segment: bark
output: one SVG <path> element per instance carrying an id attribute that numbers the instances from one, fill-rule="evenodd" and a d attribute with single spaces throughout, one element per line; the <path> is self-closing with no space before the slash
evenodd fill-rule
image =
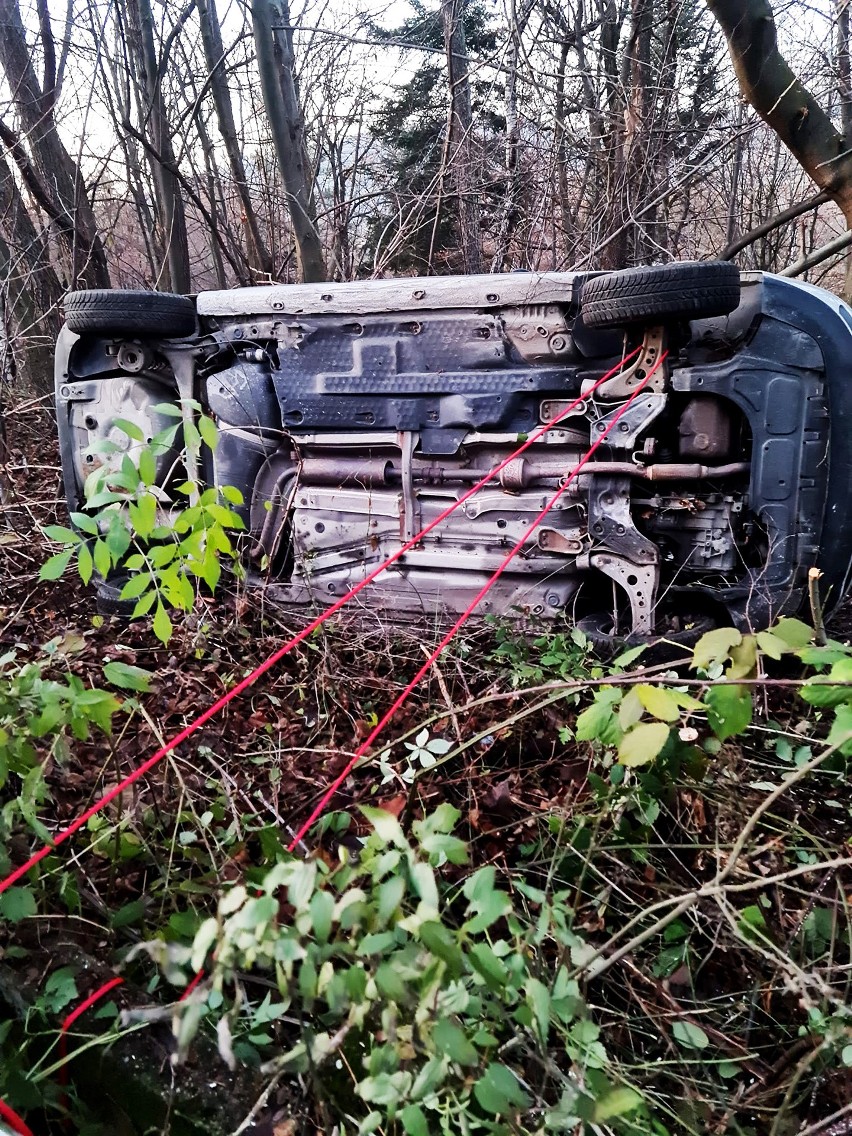
<path id="1" fill-rule="evenodd" d="M 850 58 L 850 0 L 835 0 L 836 24 L 836 60 L 837 86 L 841 115 L 841 128 L 846 139 L 852 137 L 852 62 Z"/>
<path id="2" fill-rule="evenodd" d="M 458 205 L 459 236 L 466 274 L 481 272 L 480 207 L 474 167 L 473 122 L 468 62 L 463 19 L 464 0 L 442 0 L 441 7 L 450 96 L 449 148 L 448 163 Z"/>
<path id="3" fill-rule="evenodd" d="M 848 223 L 852 226 L 852 149 L 829 115 L 794 73 L 778 48 L 776 27 L 771 6 L 766 0 L 708 0 L 707 5 L 726 35 L 731 56 L 743 95 L 778 136 L 821 190 L 827 192 L 843 211 Z"/>
<path id="4" fill-rule="evenodd" d="M 249 186 L 234 117 L 230 93 L 224 69 L 225 53 L 215 0 L 195 0 L 200 22 L 202 43 L 212 96 L 219 130 L 229 162 L 231 173 L 241 204 L 250 262 L 257 272 L 271 279 L 273 270 L 272 259 L 261 233 Z"/>
<path id="5" fill-rule="evenodd" d="M 605 247 L 599 266 L 605 269 L 616 269 L 624 267 L 627 261 L 629 227 L 625 221 L 623 205 L 625 188 L 624 149 L 625 119 L 624 91 L 626 87 L 626 77 L 621 76 L 618 59 L 618 48 L 622 26 L 622 16 L 613 0 L 605 0 L 601 5 L 600 50 L 604 79 L 604 132 L 596 179 L 597 183 L 595 212 L 600 219 L 601 232 L 618 234 Z"/>
<path id="6" fill-rule="evenodd" d="M 306 282 L 324 281 L 327 277 L 321 241 L 318 233 L 304 135 L 304 124 L 297 94 L 291 36 L 285 31 L 280 37 L 273 34 L 273 23 L 283 24 L 285 30 L 289 25 L 289 11 L 274 8 L 271 0 L 254 0 L 252 7 L 252 24 L 263 100 L 293 228 L 300 276 Z"/>
<path id="7" fill-rule="evenodd" d="M 506 184 L 498 228 L 495 251 L 491 266 L 491 272 L 498 272 L 511 265 L 512 260 L 510 248 L 520 211 L 520 172 L 519 167 L 520 133 L 517 99 L 517 80 L 522 36 L 532 11 L 533 0 L 522 0 L 519 9 L 513 4 L 506 58 L 506 73 L 504 90 L 506 127 L 505 140 L 505 172 Z M 564 134 L 564 119 L 560 119 L 557 111 L 557 136 L 561 138 Z M 564 181 L 564 167 L 560 162 L 559 173 Z"/>
<path id="8" fill-rule="evenodd" d="M 53 346 L 61 324 L 59 308 L 64 289 L 50 260 L 48 233 L 37 230 L 27 209 L 11 169 L 4 157 L 0 162 L 0 294 L 4 315 L 2 337 L 2 374 L 15 376 L 36 393 L 43 394 L 53 390 Z"/>
<path id="9" fill-rule="evenodd" d="M 157 201 L 161 238 L 166 260 L 167 273 L 166 288 L 176 292 L 187 293 L 191 290 L 191 276 L 185 211 L 177 177 L 174 172 L 175 162 L 171 131 L 163 97 L 160 68 L 158 63 L 154 38 L 153 14 L 149 0 L 127 0 L 133 34 L 129 37 L 131 50 L 145 103 L 143 130 L 151 145 L 148 153 Z"/>
<path id="10" fill-rule="evenodd" d="M 33 53 L 28 45 L 17 0 L 0 0 L 0 61 L 33 163 L 33 173 L 50 203 L 48 214 L 54 221 L 65 251 L 70 285 L 86 284 L 96 287 L 109 287 L 109 276 L 106 259 L 82 174 L 59 137 L 53 113 L 53 97 L 56 80 L 49 61 L 46 66 L 46 75 L 53 88 L 47 92 L 43 91 L 34 71 Z M 46 59 L 55 55 L 49 21 L 42 23 L 43 32 L 48 38 Z"/>
<path id="11" fill-rule="evenodd" d="M 625 65 L 629 75 L 629 96 L 625 113 L 624 156 L 625 178 L 620 197 L 621 218 L 624 223 L 632 217 L 632 202 L 643 202 L 650 187 L 650 169 L 652 162 L 654 103 L 651 68 L 651 41 L 654 11 L 653 0 L 631 0 L 631 31 L 625 54 Z M 634 226 L 633 250 L 630 259 L 635 263 L 642 263 L 650 255 L 640 227 Z"/>

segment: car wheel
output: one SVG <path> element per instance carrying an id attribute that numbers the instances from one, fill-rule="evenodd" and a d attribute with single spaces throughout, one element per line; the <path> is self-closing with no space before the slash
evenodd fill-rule
<path id="1" fill-rule="evenodd" d="M 195 304 L 187 297 L 175 294 L 132 290 L 114 290 L 94 289 L 68 293 L 64 300 L 66 323 L 70 330 L 78 333 L 93 332 L 116 334 L 149 334 L 164 338 L 184 337 L 192 333 L 196 326 Z"/>
<path id="2" fill-rule="evenodd" d="M 137 599 L 121 599 L 121 592 L 130 577 L 125 575 L 98 581 L 96 593 L 96 607 L 99 614 L 104 615 L 114 615 L 126 619 L 130 619 L 137 603 Z"/>
<path id="3" fill-rule="evenodd" d="M 581 309 L 584 323 L 590 328 L 602 329 L 706 318 L 728 314 L 740 303 L 740 275 L 736 266 L 724 261 L 702 262 L 685 262 L 623 270 L 591 278 L 584 283 L 581 296 Z"/>
<path id="4" fill-rule="evenodd" d="M 677 613 L 662 616 L 658 621 L 655 634 L 647 638 L 630 634 L 615 634 L 611 614 L 597 613 L 581 618 L 575 626 L 583 632 L 597 653 L 605 657 L 613 656 L 628 648 L 646 643 L 650 652 L 642 658 L 665 661 L 666 657 L 675 657 L 683 652 L 681 648 L 692 648 L 702 636 L 718 624 L 710 615 Z"/>

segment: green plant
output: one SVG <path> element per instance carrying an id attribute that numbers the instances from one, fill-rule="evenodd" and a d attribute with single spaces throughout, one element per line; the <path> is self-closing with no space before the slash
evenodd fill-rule
<path id="1" fill-rule="evenodd" d="M 452 833 L 460 814 L 446 803 L 413 825 L 413 846 L 394 817 L 378 809 L 363 809 L 373 828 L 358 857 L 328 869 L 322 861 L 285 859 L 248 886 L 238 885 L 222 895 L 217 916 L 202 923 L 191 947 L 169 946 L 167 969 L 210 967 L 206 998 L 186 1005 L 176 1028 L 179 1049 L 184 1054 L 203 1015 L 215 1017 L 221 1053 L 231 1064 L 237 1059 L 233 1038 L 267 1056 L 270 1069 L 309 1077 L 327 1113 L 342 1132 L 444 1133 L 571 1131 L 579 1122 L 608 1123 L 614 1132 L 635 1132 L 634 1120 L 644 1109 L 641 1095 L 614 1075 L 601 1032 L 569 971 L 586 946 L 573 930 L 565 893 L 551 895 L 519 883 L 518 900 L 499 886 L 493 866 L 467 872 L 468 846 Z M 275 982 L 276 996 L 247 1006 L 252 974 Z M 163 946 L 153 942 L 145 949 L 162 959 Z"/>
<path id="2" fill-rule="evenodd" d="M 228 506 L 243 504 L 242 493 L 230 486 L 202 489 L 196 480 L 178 475 L 198 468 L 202 445 L 214 452 L 219 440 L 214 420 L 200 413 L 200 406 L 192 401 L 186 409 L 196 412 L 196 422 L 178 406 L 163 403 L 153 408 L 162 414 L 183 417 L 182 421 L 157 433 L 148 442 L 138 424 L 119 418 L 112 425 L 128 439 L 125 446 L 109 439 L 96 442 L 86 453 L 103 459 L 83 484 L 86 511 L 72 513 L 73 529 L 57 525 L 45 526 L 45 534 L 64 548 L 43 565 L 39 578 L 50 581 L 62 575 L 74 556 L 82 582 L 88 584 L 96 571 L 103 578 L 118 574 L 132 574 L 121 588 L 121 599 L 135 600 L 134 617 L 153 611 L 153 631 L 166 644 L 173 631 L 168 609 L 191 611 L 194 605 L 196 581 L 201 581 L 214 591 L 220 580 L 222 556 L 239 572 L 239 561 L 232 534 L 244 528 L 243 520 Z M 173 456 L 171 468 L 164 474 L 158 468 L 159 458 Z M 177 437 L 182 437 L 183 450 L 173 455 Z"/>

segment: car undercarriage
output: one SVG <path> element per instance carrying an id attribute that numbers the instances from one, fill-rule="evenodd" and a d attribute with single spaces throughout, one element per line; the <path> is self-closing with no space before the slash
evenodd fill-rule
<path id="1" fill-rule="evenodd" d="M 597 639 L 688 638 L 719 622 L 757 629 L 803 607 L 809 569 L 818 568 L 829 608 L 847 589 L 852 541 L 846 510 L 852 440 L 849 385 L 852 312 L 837 298 L 806 285 L 709 261 L 600 274 L 537 273 L 258 287 L 184 297 L 121 291 L 71 293 L 57 349 L 57 399 L 66 491 L 71 511 L 85 508 L 83 486 L 96 462 L 119 462 L 133 442 L 115 423 L 134 422 L 148 439 L 169 421 L 162 404 L 201 409 L 218 423 L 219 445 L 194 469 L 176 469 L 179 447 L 158 459 L 158 485 L 170 508 L 175 478 L 240 489 L 247 532 L 244 556 L 250 579 L 277 603 L 308 610 L 336 600 L 410 541 L 412 545 L 356 599 L 362 609 L 430 621 L 463 612 L 518 542 L 524 545 L 481 601 L 479 613 L 539 620 L 566 619 Z M 565 490 L 541 524 L 535 520 L 560 487 Z M 96 452 L 105 439 L 117 447 L 109 458 Z M 472 495 L 468 491 L 499 466 L 499 472 Z"/>

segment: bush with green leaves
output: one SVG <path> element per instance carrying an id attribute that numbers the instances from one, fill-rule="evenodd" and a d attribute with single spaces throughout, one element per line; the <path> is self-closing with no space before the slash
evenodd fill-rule
<path id="1" fill-rule="evenodd" d="M 223 556 L 237 573 L 241 570 L 233 535 L 245 527 L 241 518 L 230 506 L 244 503 L 241 492 L 232 486 L 203 488 L 186 472 L 199 468 L 202 446 L 214 451 L 218 443 L 218 429 L 196 402 L 189 402 L 187 412 L 172 404 L 158 404 L 153 410 L 182 420 L 156 433 L 148 442 L 139 424 L 116 418 L 112 428 L 126 437 L 124 445 L 107 438 L 94 443 L 86 452 L 102 460 L 84 482 L 83 493 L 86 509 L 71 514 L 74 529 L 53 524 L 44 528 L 47 536 L 64 547 L 43 565 L 40 575 L 42 580 L 59 579 L 74 557 L 81 578 L 87 585 L 96 571 L 103 579 L 131 574 L 121 589 L 120 599 L 135 601 L 133 617 L 153 612 L 153 630 L 164 644 L 173 634 L 169 610 L 192 611 L 198 581 L 214 591 L 220 580 Z M 158 460 L 171 455 L 174 460 L 165 474 L 158 470 Z M 183 448 L 175 452 L 179 439 Z"/>
<path id="2" fill-rule="evenodd" d="M 123 704 L 112 692 L 89 685 L 67 667 L 67 657 L 83 647 L 82 637 L 71 634 L 51 640 L 30 661 L 22 662 L 14 648 L 0 656 L 0 796 L 0 875 L 8 869 L 7 840 L 21 818 L 42 842 L 50 843 L 51 835 L 37 816 L 39 809 L 50 795 L 43 772 L 47 762 L 65 763 L 73 740 L 86 741 L 94 731 L 110 735 L 114 716 Z M 114 686 L 135 692 L 148 690 L 150 675 L 140 668 L 114 660 L 103 665 L 103 677 Z M 14 888 L 0 895 L 0 916 L 10 918 L 35 911 L 35 901 L 28 889 Z"/>
<path id="3" fill-rule="evenodd" d="M 237 885 L 222 896 L 217 916 L 203 922 L 191 947 L 155 942 L 145 946 L 173 980 L 209 965 L 206 987 L 185 1004 L 176 1026 L 179 1051 L 185 1052 L 203 1016 L 215 1016 L 221 1054 L 231 1064 L 256 1048 L 268 1056 L 268 1069 L 309 1078 L 324 1110 L 341 1133 L 455 1134 L 572 1131 L 580 1121 L 608 1124 L 612 1132 L 645 1132 L 643 1097 L 613 1072 L 601 1032 L 571 971 L 590 949 L 572 927 L 567 891 L 550 894 L 517 880 L 513 895 L 499 887 L 493 866 L 467 872 L 468 846 L 452 833 L 460 813 L 447 803 L 413 825 L 413 845 L 394 816 L 380 809 L 363 809 L 373 828 L 356 859 L 345 855 L 331 869 L 319 860 L 285 859 L 247 886 Z M 244 993 L 255 975 L 276 992 L 252 1008 Z M 271 1057 L 274 1042 L 288 1034 L 285 1021 L 301 1023 L 285 1053 Z M 269 1030 L 278 1022 L 277 1040 Z"/>

